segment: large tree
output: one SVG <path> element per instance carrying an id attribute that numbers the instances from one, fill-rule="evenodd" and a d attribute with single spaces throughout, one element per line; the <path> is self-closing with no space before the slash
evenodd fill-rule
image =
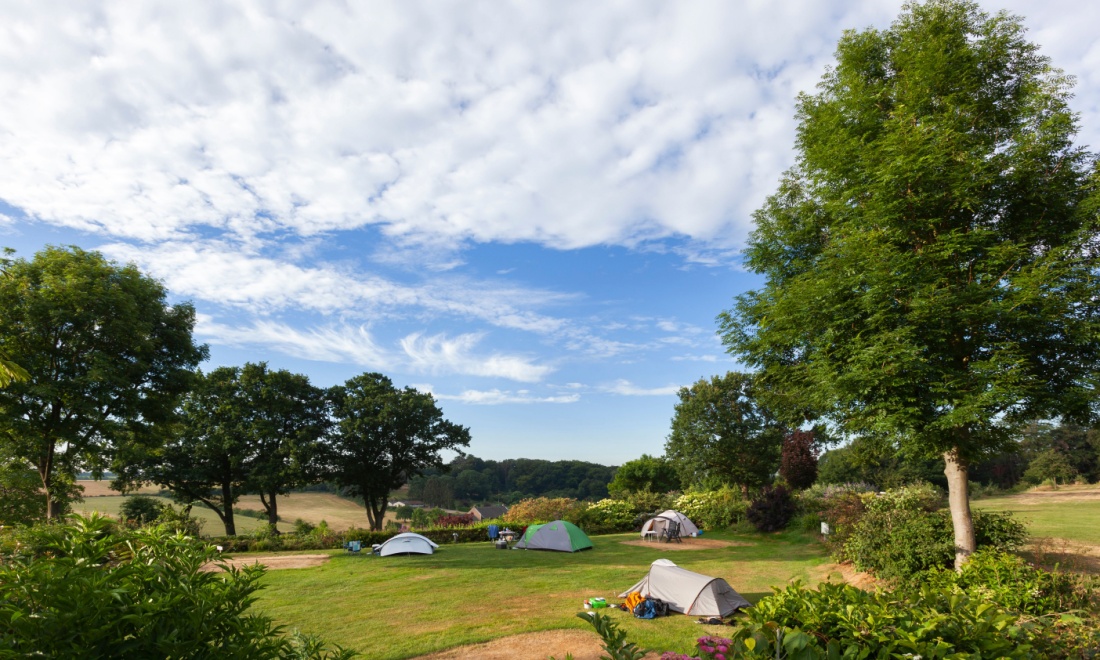
<path id="1" fill-rule="evenodd" d="M 48 247 L 30 259 L 0 259 L 0 352 L 30 377 L 0 389 L 0 439 L 9 454 L 38 472 L 49 518 L 59 514 L 75 473 L 82 468 L 97 471 L 109 468 L 119 449 L 138 444 L 156 445 L 161 428 L 172 420 L 179 397 L 191 386 L 193 369 L 206 356 L 205 348 L 193 344 L 194 309 L 188 304 L 168 305 L 166 288 L 132 266 L 119 266 L 97 253 L 75 248 Z"/>
<path id="2" fill-rule="evenodd" d="M 617 469 L 614 477 L 607 487 L 608 491 L 613 495 L 638 491 L 648 491 L 654 493 L 666 493 L 680 488 L 680 478 L 673 464 L 665 457 L 655 457 L 643 454 L 641 458 L 626 462 Z"/>
<path id="3" fill-rule="evenodd" d="M 248 479 L 246 489 L 259 494 L 270 524 L 274 526 L 278 521 L 278 496 L 315 481 L 320 477 L 320 457 L 321 440 L 329 426 L 327 394 L 323 389 L 313 386 L 307 376 L 283 370 L 269 370 L 266 363 L 254 364 L 248 363 L 239 372 L 240 401 L 246 408 L 242 412 L 242 432 L 249 446 Z"/>
<path id="4" fill-rule="evenodd" d="M 1085 417 L 1095 392 L 1098 302 L 1096 197 L 1089 198 L 1089 155 L 1072 143 L 1076 119 L 1067 106 L 1071 81 L 1026 41 L 1020 19 L 1006 14 L 986 15 L 973 2 L 939 1 L 908 5 L 890 29 L 845 33 L 838 46 L 836 67 L 825 74 L 815 95 L 801 95 L 798 104 L 797 161 L 759 212 L 746 253 L 748 268 L 767 277 L 763 288 L 738 297 L 735 308 L 719 317 L 725 341 L 731 352 L 759 370 L 766 384 L 805 411 L 818 412 L 849 433 L 944 458 L 959 567 L 976 547 L 967 494 L 968 465 L 988 452 L 1005 444 L 1021 420 L 1058 414 Z"/>
<path id="5" fill-rule="evenodd" d="M 470 440 L 468 429 L 444 419 L 431 394 L 409 388 L 397 389 L 389 378 L 377 373 L 366 373 L 348 380 L 344 385 L 331 388 L 335 425 L 332 440 L 332 478 L 349 493 L 363 498 L 369 523 L 372 529 L 381 530 L 390 492 L 430 467 L 442 468 L 441 450 L 467 447 Z"/>
<path id="6" fill-rule="evenodd" d="M 730 372 L 723 376 L 716 376 L 709 380 L 702 379 L 691 386 L 679 389 L 680 402 L 676 405 L 670 434 L 666 444 L 666 456 L 675 467 L 684 486 L 712 486 L 724 484 L 739 486 L 743 492 L 769 484 L 778 467 L 783 437 L 783 428 L 757 399 L 758 388 L 752 376 L 737 372 Z"/>
<path id="7" fill-rule="evenodd" d="M 200 372 L 196 385 L 183 401 L 181 420 L 167 437 L 163 445 L 141 457 L 133 457 L 120 474 L 118 482 L 131 485 L 149 480 L 170 490 L 176 499 L 189 504 L 199 502 L 211 509 L 222 521 L 226 535 L 236 535 L 233 507 L 248 484 L 254 449 L 248 431 L 251 410 L 240 386 L 240 369 L 235 367 L 220 367 L 204 374 Z"/>

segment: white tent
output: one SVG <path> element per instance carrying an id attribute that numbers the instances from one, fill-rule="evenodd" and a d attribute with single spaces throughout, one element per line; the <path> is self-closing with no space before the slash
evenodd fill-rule
<path id="1" fill-rule="evenodd" d="M 670 521 L 680 522 L 680 535 L 683 537 L 691 536 L 699 532 L 698 527 L 684 514 L 674 510 L 668 510 L 648 520 L 643 526 L 641 532 L 644 539 L 647 532 L 656 532 L 658 536 L 664 532 Z"/>
<path id="2" fill-rule="evenodd" d="M 622 599 L 632 592 L 638 592 L 645 596 L 651 596 L 666 602 L 671 610 L 689 615 L 724 617 L 738 610 L 752 605 L 733 589 L 724 579 L 707 576 L 689 571 L 676 565 L 667 559 L 658 559 L 652 563 L 649 573 L 638 582 L 619 595 Z"/>
<path id="3" fill-rule="evenodd" d="M 395 535 L 383 543 L 373 547 L 374 553 L 384 557 L 397 554 L 433 554 L 438 545 L 426 537 L 415 533 L 406 532 Z"/>

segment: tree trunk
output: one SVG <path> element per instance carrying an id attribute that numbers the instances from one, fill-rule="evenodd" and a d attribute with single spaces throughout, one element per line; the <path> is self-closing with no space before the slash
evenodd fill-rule
<path id="1" fill-rule="evenodd" d="M 384 495 L 379 501 L 372 497 L 364 496 L 364 501 L 368 519 L 370 526 L 373 531 L 380 531 L 382 528 L 388 497 Z M 380 501 L 381 507 L 377 506 Z"/>
<path id="2" fill-rule="evenodd" d="M 968 498 L 968 464 L 960 457 L 957 448 L 944 454 L 945 470 L 948 486 L 949 507 L 953 523 L 955 550 L 955 569 L 959 571 L 976 549 L 976 537 Z"/>
<path id="3" fill-rule="evenodd" d="M 236 536 L 233 506 L 232 484 L 228 483 L 222 483 L 222 507 L 224 512 L 222 516 L 227 536 Z"/>
<path id="4" fill-rule="evenodd" d="M 280 533 L 277 528 L 277 524 L 279 520 L 277 505 L 277 492 L 271 491 L 266 499 L 261 492 L 261 501 L 265 507 L 268 517 L 268 522 L 271 527 L 272 533 L 276 535 Z"/>

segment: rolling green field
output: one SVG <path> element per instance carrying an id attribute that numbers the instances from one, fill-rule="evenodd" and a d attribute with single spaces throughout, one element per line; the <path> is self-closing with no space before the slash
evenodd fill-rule
<path id="1" fill-rule="evenodd" d="M 752 603 L 771 592 L 769 587 L 797 579 L 813 584 L 827 578 L 840 580 L 839 572 L 831 574 L 825 549 L 808 534 L 789 532 L 771 535 L 706 534 L 705 540 L 725 541 L 729 546 L 675 551 L 662 544 L 629 545 L 623 542 L 638 540 L 636 533 L 592 537 L 596 548 L 576 554 L 495 549 L 487 543 L 444 545 L 432 556 L 388 557 L 335 553 L 327 564 L 314 568 L 272 571 L 266 575 L 257 607 L 288 627 L 322 635 L 325 639 L 355 649 L 373 660 L 406 658 L 521 633 L 568 628 L 592 630 L 575 616 L 586 597 L 602 596 L 619 603 L 617 595 L 645 574 L 651 562 L 663 556 L 690 570 L 724 578 Z M 677 615 L 650 621 L 638 620 L 623 611 L 610 612 L 631 635 L 631 640 L 651 649 L 690 652 L 698 635 L 721 632 L 720 628 L 699 626 L 693 617 Z"/>
<path id="2" fill-rule="evenodd" d="M 995 511 L 1009 511 L 1025 523 L 1033 536 L 1057 538 L 1086 543 L 1100 544 L 1100 489 L 1095 487 L 1087 488 L 1065 487 L 1057 491 L 1031 491 L 1016 495 L 983 499 L 972 502 L 973 508 Z"/>
<path id="3" fill-rule="evenodd" d="M 86 497 L 83 503 L 74 504 L 74 511 L 86 513 L 94 511 L 107 515 L 118 517 L 120 508 L 127 496 L 115 495 L 110 496 Z M 224 525 L 216 514 L 205 506 L 198 504 L 193 507 L 191 512 L 192 516 L 203 521 L 203 534 L 211 536 L 224 535 Z M 249 534 L 260 528 L 266 521 L 255 518 L 237 515 L 234 519 L 238 534 Z M 278 526 L 281 531 L 293 531 L 293 525 L 288 523 L 280 522 Z M 163 498 L 163 502 L 171 502 L 170 498 Z"/>

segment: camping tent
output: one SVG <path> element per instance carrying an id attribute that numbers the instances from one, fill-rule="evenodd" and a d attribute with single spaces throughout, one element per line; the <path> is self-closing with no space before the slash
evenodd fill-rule
<path id="1" fill-rule="evenodd" d="M 689 571 L 676 565 L 667 559 L 658 559 L 652 563 L 649 573 L 638 582 L 618 596 L 625 597 L 631 592 L 639 592 L 644 596 L 652 596 L 668 603 L 670 610 L 697 616 L 726 616 L 741 608 L 752 605 L 733 589 L 724 579 L 711 577 Z"/>
<path id="2" fill-rule="evenodd" d="M 562 520 L 557 520 L 546 524 L 529 526 L 521 539 L 514 547 L 518 549 L 534 549 L 573 552 L 592 548 L 593 545 L 587 535 L 579 528 L 573 524 Z"/>
<path id="3" fill-rule="evenodd" d="M 374 553 L 384 557 L 397 554 L 433 554 L 434 550 L 438 545 L 426 537 L 415 533 L 406 532 L 395 535 L 383 543 L 374 547 Z"/>
<path id="4" fill-rule="evenodd" d="M 684 514 L 674 510 L 668 510 L 650 519 L 643 526 L 641 532 L 644 540 L 647 532 L 656 532 L 657 536 L 663 534 L 669 521 L 675 521 L 680 523 L 680 535 L 685 537 L 697 534 L 699 531 L 698 527 Z"/>

